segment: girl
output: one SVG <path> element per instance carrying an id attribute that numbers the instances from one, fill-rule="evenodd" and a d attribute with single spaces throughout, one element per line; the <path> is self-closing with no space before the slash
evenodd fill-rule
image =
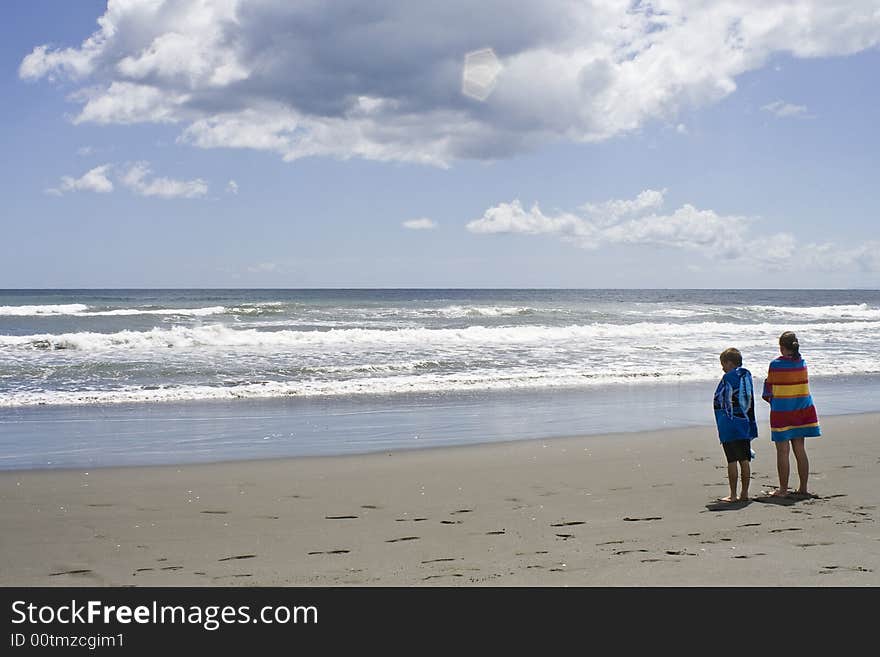
<path id="1" fill-rule="evenodd" d="M 810 496 L 807 486 L 809 464 L 804 443 L 805 437 L 817 437 L 821 435 L 817 414 L 809 389 L 807 367 L 799 351 L 799 341 L 793 332 L 788 331 L 779 336 L 780 357 L 773 360 L 770 364 L 762 395 L 763 399 L 770 403 L 771 438 L 777 449 L 777 467 L 780 486 L 771 495 L 782 497 L 788 496 L 789 462 L 790 447 L 794 450 L 800 482 L 797 495 Z"/>

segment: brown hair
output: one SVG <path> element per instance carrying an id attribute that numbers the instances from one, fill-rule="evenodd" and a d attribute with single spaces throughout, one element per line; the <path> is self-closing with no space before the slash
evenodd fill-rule
<path id="1" fill-rule="evenodd" d="M 799 346 L 799 342 L 794 332 L 786 331 L 779 337 L 779 345 L 792 352 L 793 357 L 800 358 Z"/>
<path id="2" fill-rule="evenodd" d="M 720 361 L 723 363 L 728 362 L 732 363 L 738 367 L 742 367 L 742 356 L 740 351 L 735 348 L 731 347 L 724 350 L 720 355 Z"/>

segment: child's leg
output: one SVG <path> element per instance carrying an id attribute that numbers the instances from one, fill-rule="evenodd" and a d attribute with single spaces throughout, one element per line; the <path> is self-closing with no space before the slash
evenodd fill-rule
<path id="1" fill-rule="evenodd" d="M 722 499 L 722 501 L 736 501 L 737 497 L 737 481 L 738 477 L 737 466 L 737 461 L 728 462 L 728 476 L 730 491 L 730 496 Z"/>
<path id="2" fill-rule="evenodd" d="M 743 460 L 739 462 L 741 473 L 741 492 L 738 500 L 749 500 L 750 468 L 750 460 Z"/>
<path id="3" fill-rule="evenodd" d="M 779 486 L 775 494 L 783 495 L 787 494 L 790 468 L 789 458 L 790 450 L 789 440 L 781 441 L 775 443 L 777 455 L 777 468 L 779 480 Z"/>
<path id="4" fill-rule="evenodd" d="M 794 438 L 790 441 L 796 460 L 800 484 L 797 492 L 801 494 L 808 494 L 807 482 L 809 473 L 809 463 L 805 448 L 805 438 Z"/>

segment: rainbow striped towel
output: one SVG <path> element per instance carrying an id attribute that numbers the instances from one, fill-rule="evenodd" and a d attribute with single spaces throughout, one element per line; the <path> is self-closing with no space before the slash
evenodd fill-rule
<path id="1" fill-rule="evenodd" d="M 816 437 L 821 435 L 817 414 L 809 388 L 807 366 L 803 359 L 781 356 L 770 363 L 768 374 L 764 384 L 762 398 L 770 403 L 770 414 L 771 436 L 774 443 L 800 437 Z"/>

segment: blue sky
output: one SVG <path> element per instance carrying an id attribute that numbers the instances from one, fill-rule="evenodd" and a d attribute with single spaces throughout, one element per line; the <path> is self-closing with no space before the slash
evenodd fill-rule
<path id="1" fill-rule="evenodd" d="M 876 2 L 735 3 L 737 8 L 694 2 L 449 2 L 442 5 L 396 1 L 313 3 L 266 0 L 75 2 L 36 0 L 5 3 L 2 33 L 2 122 L 0 287 L 880 287 L 878 88 L 880 15 Z M 465 67 L 475 51 L 498 62 L 494 74 Z M 465 93 L 462 82 L 475 76 L 483 94 Z"/>

